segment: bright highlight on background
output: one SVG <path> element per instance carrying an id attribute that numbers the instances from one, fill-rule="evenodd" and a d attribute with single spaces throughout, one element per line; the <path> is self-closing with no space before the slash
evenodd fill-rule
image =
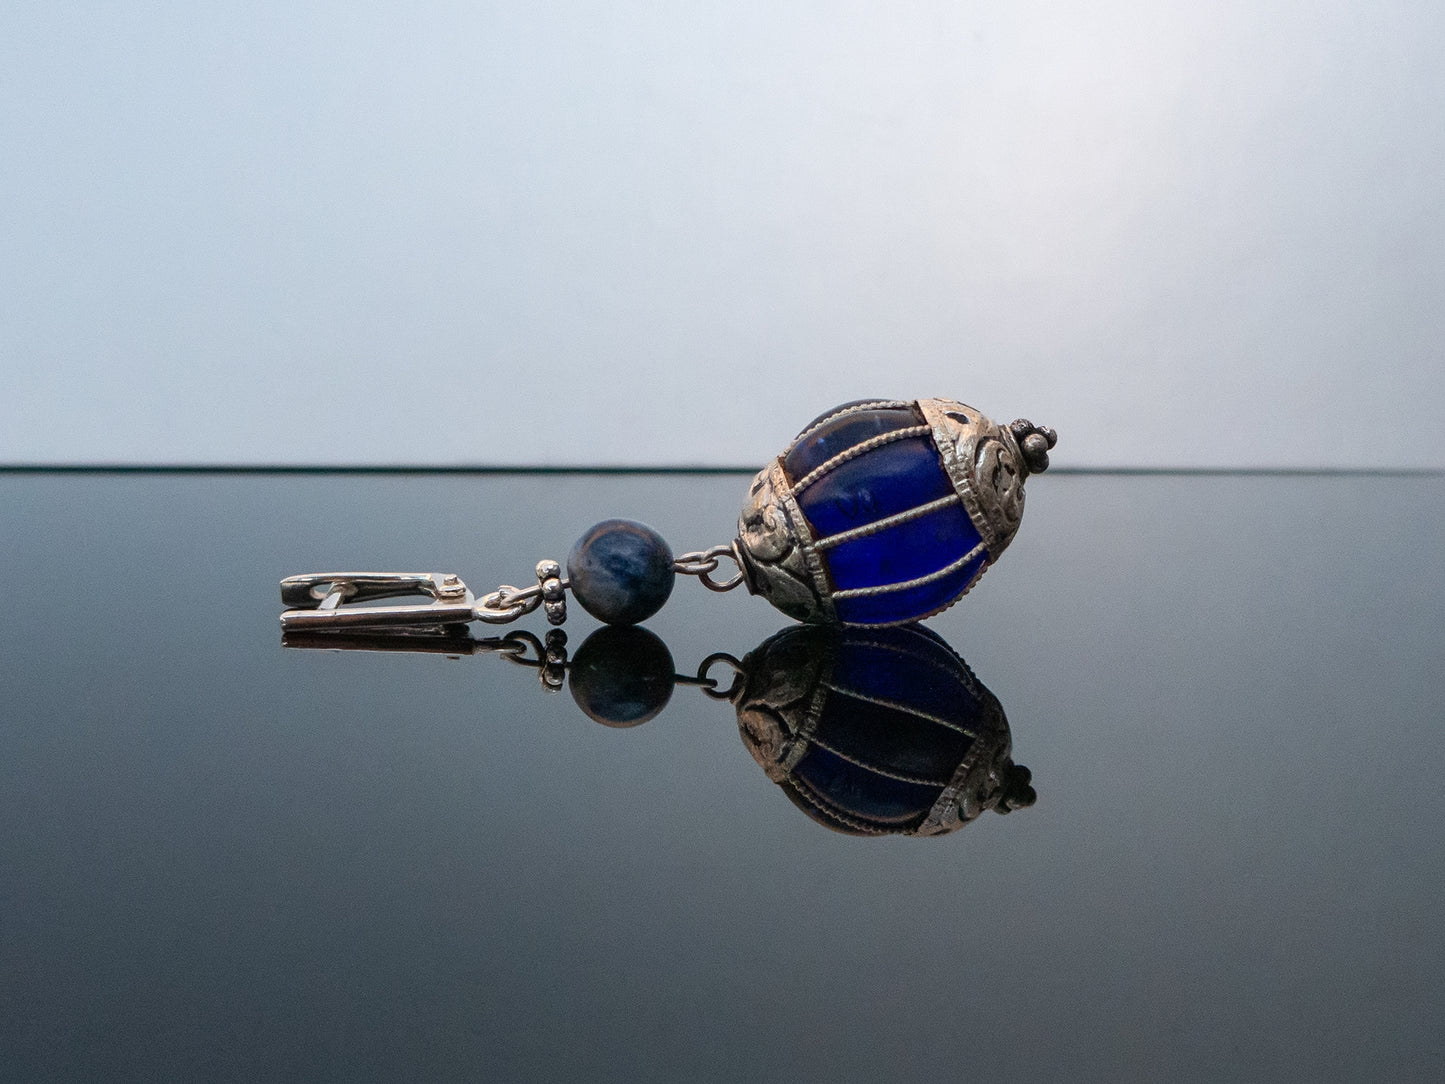
<path id="1" fill-rule="evenodd" d="M 1445 66 L 1445 6 L 1429 2 L 1157 3 L 645 4 L 249 3 L 199 5 L 11 3 L 0 14 L 0 463 L 759 464 L 822 408 L 863 395 L 960 397 L 1004 421 L 1022 414 L 1060 429 L 1059 465 L 1445 466 Z"/>

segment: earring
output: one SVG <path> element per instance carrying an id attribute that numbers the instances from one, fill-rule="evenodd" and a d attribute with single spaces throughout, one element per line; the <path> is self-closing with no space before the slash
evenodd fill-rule
<path id="1" fill-rule="evenodd" d="M 733 542 L 677 556 L 657 531 L 637 521 L 613 518 L 594 525 L 575 543 L 564 565 L 549 559 L 536 565 L 537 584 L 524 588 L 504 585 L 478 601 L 457 575 L 429 573 L 319 573 L 283 579 L 281 624 L 286 631 L 437 628 L 475 621 L 508 623 L 541 607 L 553 626 L 565 622 L 568 590 L 587 613 L 608 624 L 633 625 L 653 616 L 669 599 L 678 573 L 695 576 L 709 589 L 721 592 L 744 586 L 796 620 L 819 624 L 878 626 L 910 623 L 938 614 L 967 593 L 1012 540 L 1022 519 L 1025 478 L 1046 469 L 1057 434 L 1023 419 L 1000 426 L 971 406 L 945 399 L 852 401 L 818 416 L 752 480 Z M 368 605 L 380 599 L 418 594 L 431 598 L 421 605 Z M 724 580 L 713 576 L 724 560 L 736 570 Z"/>

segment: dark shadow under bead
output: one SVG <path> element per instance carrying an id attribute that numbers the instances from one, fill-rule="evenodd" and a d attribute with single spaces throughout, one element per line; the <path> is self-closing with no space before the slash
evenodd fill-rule
<path id="1" fill-rule="evenodd" d="M 613 519 L 596 524 L 577 541 L 567 559 L 567 570 L 572 592 L 584 609 L 599 620 L 617 625 L 636 624 L 655 614 L 670 596 L 675 579 L 672 551 L 664 539 L 650 527 L 636 521 Z"/>

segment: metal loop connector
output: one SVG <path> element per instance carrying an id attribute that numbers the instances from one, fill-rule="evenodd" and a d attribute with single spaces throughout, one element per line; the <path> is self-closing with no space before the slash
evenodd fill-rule
<path id="1" fill-rule="evenodd" d="M 541 605 L 542 595 L 540 586 L 520 590 L 512 585 L 502 585 L 495 591 L 483 597 L 475 607 L 475 619 L 491 624 L 502 624 L 511 622 L 533 611 Z"/>
<path id="2" fill-rule="evenodd" d="M 746 578 L 741 560 L 733 543 L 713 547 L 704 551 L 697 551 L 684 554 L 674 560 L 673 569 L 678 573 L 698 577 L 706 588 L 716 592 L 727 592 L 744 583 Z M 729 559 L 735 563 L 738 569 L 736 574 L 723 581 L 715 580 L 711 574 L 719 568 L 719 561 L 724 558 Z"/>
<path id="3" fill-rule="evenodd" d="M 745 673 L 742 663 L 735 657 L 725 652 L 715 652 L 704 659 L 699 665 L 695 681 L 705 695 L 712 699 L 732 701 L 738 697 L 745 681 Z M 722 663 L 733 669 L 733 679 L 726 688 L 719 689 L 717 680 L 710 676 L 709 672 L 717 663 Z"/>
<path id="4" fill-rule="evenodd" d="M 540 681 L 544 689 L 554 692 L 563 688 L 566 682 L 567 664 L 566 633 L 556 628 L 547 631 L 545 641 L 539 639 L 532 633 L 520 630 L 509 633 L 501 638 L 498 650 L 511 662 L 537 670 Z"/>

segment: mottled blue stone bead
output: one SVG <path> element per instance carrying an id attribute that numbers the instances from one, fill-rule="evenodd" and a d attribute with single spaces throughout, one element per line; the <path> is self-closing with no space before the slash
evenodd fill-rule
<path id="1" fill-rule="evenodd" d="M 572 592 L 584 609 L 598 619 L 610 624 L 636 624 L 655 614 L 670 596 L 675 580 L 672 551 L 664 539 L 653 529 L 636 521 L 613 519 L 596 524 L 577 541 L 567 558 L 567 570 Z"/>

